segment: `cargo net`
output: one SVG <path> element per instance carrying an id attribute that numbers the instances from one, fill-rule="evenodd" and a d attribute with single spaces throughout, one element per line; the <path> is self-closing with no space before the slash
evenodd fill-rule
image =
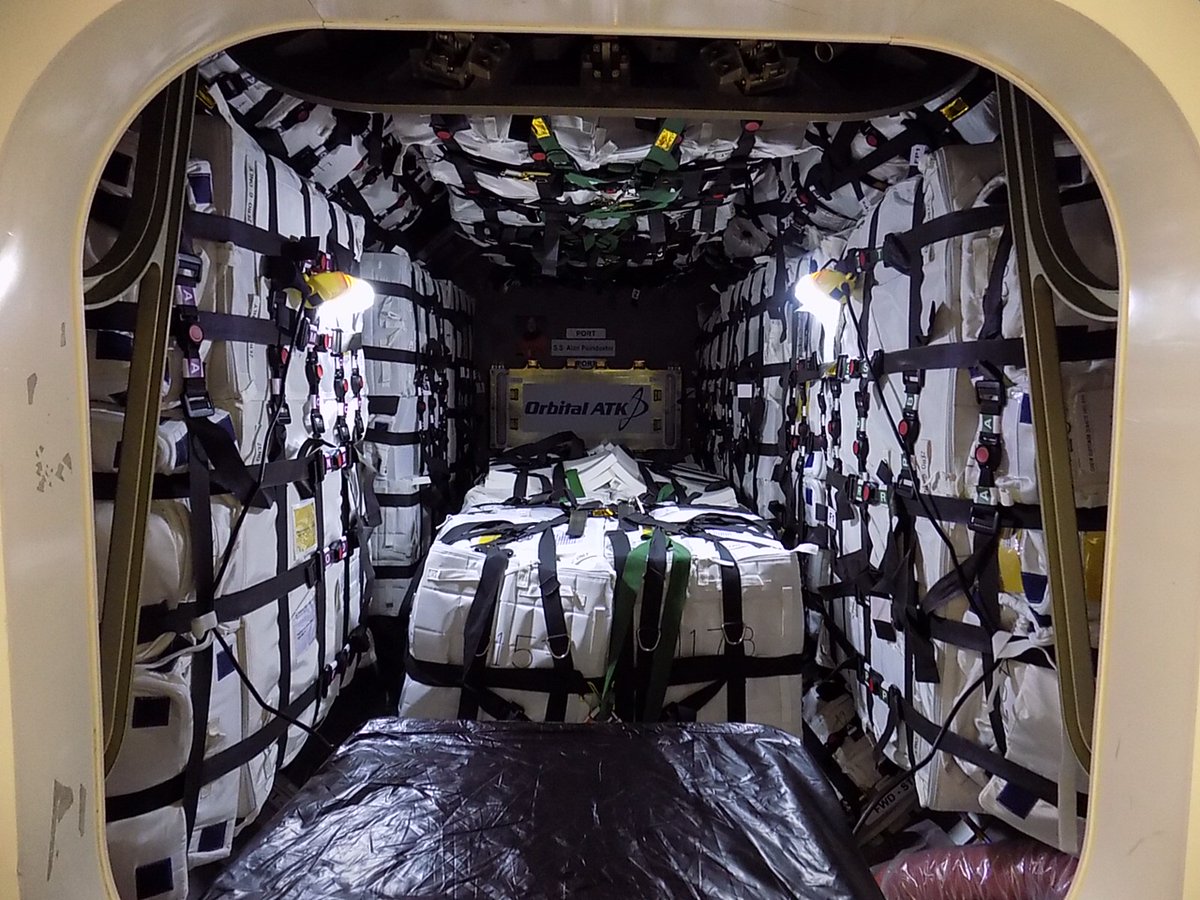
<path id="1" fill-rule="evenodd" d="M 224 109 L 272 155 L 328 192 L 335 200 L 364 218 L 371 247 L 428 254 L 451 233 L 475 245 L 477 257 L 511 269 L 519 276 L 601 279 L 633 274 L 644 284 L 703 266 L 716 271 L 746 271 L 758 258 L 775 254 L 782 235 L 814 247 L 821 237 L 850 229 L 890 186 L 911 176 L 922 154 L 947 145 L 988 143 L 997 137 L 995 77 L 981 69 L 920 108 L 867 120 L 841 123 L 551 115 L 532 110 L 526 115 L 381 114 L 341 110 L 303 100 L 266 85 L 221 52 L 200 64 L 205 103 Z"/>
<path id="2" fill-rule="evenodd" d="M 447 518 L 424 557 L 399 610 L 404 670 L 397 711 L 403 717 L 517 719 L 544 721 L 726 721 L 763 723 L 800 734 L 804 629 L 798 556 L 784 547 L 760 518 L 739 505 L 730 485 L 692 465 L 653 463 L 606 443 L 586 452 L 578 438 L 564 433 L 505 453 L 469 493 L 462 511 Z"/>
<path id="3" fill-rule="evenodd" d="M 153 451 L 153 498 L 146 531 L 131 706 L 119 756 L 106 781 L 107 834 L 112 871 L 122 898 L 182 899 L 189 894 L 189 868 L 227 858 L 234 840 L 261 816 L 288 766 L 325 721 L 337 696 L 373 654 L 366 626 L 376 580 L 367 552 L 372 530 L 405 503 L 373 495 L 377 471 L 409 479 L 411 490 L 451 503 L 471 483 L 454 484 L 453 465 L 470 456 L 471 429 L 454 430 L 455 410 L 472 408 L 475 384 L 469 346 L 470 298 L 448 282 L 434 281 L 399 253 L 366 263 L 384 296 L 367 315 L 334 298 L 322 304 L 312 284 L 362 273 L 366 221 L 255 141 L 221 101 L 199 104 L 194 125 L 167 359 L 161 382 L 161 416 Z M 99 579 L 103 593 L 116 493 L 138 305 L 137 286 L 85 310 Z M 86 228 L 84 268 L 100 260 L 117 240 L 134 204 L 137 133 L 125 135 L 103 173 Z M 391 313 L 404 339 L 385 331 Z M 418 312 L 400 311 L 398 294 Z"/>
<path id="4" fill-rule="evenodd" d="M 843 775 L 834 781 L 844 796 L 858 797 L 861 837 L 885 805 L 894 806 L 913 786 L 921 807 L 981 814 L 1065 850 L 1077 853 L 1086 809 L 1087 780 L 1064 741 L 1036 463 L 1032 407 L 1023 341 L 1022 309 L 1001 148 L 996 145 L 947 147 L 922 156 L 911 176 L 885 188 L 846 231 L 764 263 L 721 293 L 703 328 L 699 382 L 700 458 L 708 469 L 725 474 L 789 545 L 812 545 L 814 552 L 801 557 L 818 681 L 836 678 L 849 692 L 852 706 L 825 687 L 811 700 L 806 720 Z M 1055 302 L 1074 487 L 1093 635 L 1096 647 L 1112 427 L 1115 331 Z M 1116 283 L 1116 255 L 1103 201 L 1077 151 L 1064 140 L 1056 149 L 1063 214 L 1075 249 L 1100 280 Z M 863 758 L 859 733 L 873 749 Z"/>

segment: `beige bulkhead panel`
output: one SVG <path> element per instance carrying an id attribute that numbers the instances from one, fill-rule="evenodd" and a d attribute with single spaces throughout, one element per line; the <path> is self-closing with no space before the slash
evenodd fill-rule
<path id="1" fill-rule="evenodd" d="M 99 697 L 80 272 L 83 216 L 102 164 L 132 115 L 166 83 L 205 54 L 259 33 L 313 26 L 547 30 L 585 32 L 788 37 L 901 42 L 959 53 L 996 68 L 1047 104 L 1088 155 L 1113 210 L 1121 253 L 1124 297 L 1113 489 L 1091 820 L 1084 860 L 1073 898 L 1200 897 L 1200 604 L 1195 593 L 1200 580 L 1200 484 L 1193 461 L 1200 442 L 1200 291 L 1200 146 L 1200 79 L 1195 78 L 1194 47 L 1200 35 L 1200 1 L 1118 3 L 1107 0 L 740 0 L 531 0 L 517 4 L 485 0 L 257 0 L 253 3 L 183 0 L 3 0 L 0 15 L 5 51 L 0 57 L 0 898 L 68 900 L 114 897 L 104 862 L 98 719 Z"/>

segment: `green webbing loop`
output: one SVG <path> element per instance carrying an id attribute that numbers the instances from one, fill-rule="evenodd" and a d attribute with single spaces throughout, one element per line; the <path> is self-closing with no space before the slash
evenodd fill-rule
<path id="1" fill-rule="evenodd" d="M 668 547 L 673 554 L 669 583 L 664 602 L 659 631 L 659 639 L 653 653 L 649 678 L 646 688 L 643 716 L 643 721 L 657 721 L 661 713 L 678 640 L 683 609 L 686 601 L 690 575 L 691 554 L 682 543 L 668 540 Z"/>
<path id="2" fill-rule="evenodd" d="M 576 168 L 575 161 L 557 140 L 550 125 L 548 117 L 538 116 L 531 120 L 531 132 L 538 145 L 545 154 L 549 163 L 556 169 L 573 172 Z"/>
<path id="3" fill-rule="evenodd" d="M 608 719 L 611 715 L 614 702 L 613 681 L 622 652 L 632 639 L 635 605 L 642 586 L 648 560 L 649 542 L 644 542 L 629 552 L 621 577 L 616 583 L 614 592 L 613 615 L 605 676 L 600 694 L 599 717 L 602 721 Z"/>
<path id="4" fill-rule="evenodd" d="M 577 470 L 567 470 L 565 474 L 568 487 L 573 495 L 576 499 L 582 499 L 585 495 L 585 491 L 583 487 Z"/>
<path id="5" fill-rule="evenodd" d="M 675 171 L 679 166 L 679 160 L 672 152 L 681 140 L 685 123 L 682 118 L 668 118 L 663 122 L 653 145 L 639 168 L 643 175 L 652 177 L 657 176 L 660 171 Z"/>

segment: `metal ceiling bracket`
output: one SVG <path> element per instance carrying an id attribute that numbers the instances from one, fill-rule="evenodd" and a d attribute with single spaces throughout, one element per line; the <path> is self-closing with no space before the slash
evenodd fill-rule
<path id="1" fill-rule="evenodd" d="M 1056 295 L 1079 313 L 1101 321 L 1116 320 L 1116 291 L 1089 272 L 1075 252 L 1064 224 L 1054 170 L 1053 123 L 1042 109 L 1007 81 L 999 80 L 1000 114 L 1013 239 L 1017 257 L 1024 327 L 1024 342 L 1037 449 L 1036 460 L 1042 519 L 1048 554 L 1047 564 L 1060 695 L 1066 733 L 1076 759 L 1086 769 L 1090 768 L 1096 681 L 1092 658 L 1085 586 L 1060 359 L 1055 326 L 1054 304 Z"/>
<path id="2" fill-rule="evenodd" d="M 110 299 L 140 279 L 130 375 L 120 451 L 105 586 L 99 626 L 105 771 L 111 770 L 119 752 L 129 714 L 146 534 L 155 465 L 155 442 L 161 409 L 161 390 L 171 319 L 197 78 L 194 68 L 159 94 L 143 112 L 132 211 L 128 225 L 104 261 L 104 273 L 87 296 L 89 300 Z"/>

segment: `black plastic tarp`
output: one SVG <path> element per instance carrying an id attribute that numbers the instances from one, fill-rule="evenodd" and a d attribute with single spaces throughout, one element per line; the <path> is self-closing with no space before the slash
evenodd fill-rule
<path id="1" fill-rule="evenodd" d="M 798 739 L 774 729 L 748 725 L 560 725 L 379 719 L 369 723 L 343 746 L 264 831 L 254 838 L 215 882 L 208 900 L 295 900 L 422 897 L 483 898 L 806 898 L 834 900 L 882 897 L 856 849 L 837 801 Z"/>

